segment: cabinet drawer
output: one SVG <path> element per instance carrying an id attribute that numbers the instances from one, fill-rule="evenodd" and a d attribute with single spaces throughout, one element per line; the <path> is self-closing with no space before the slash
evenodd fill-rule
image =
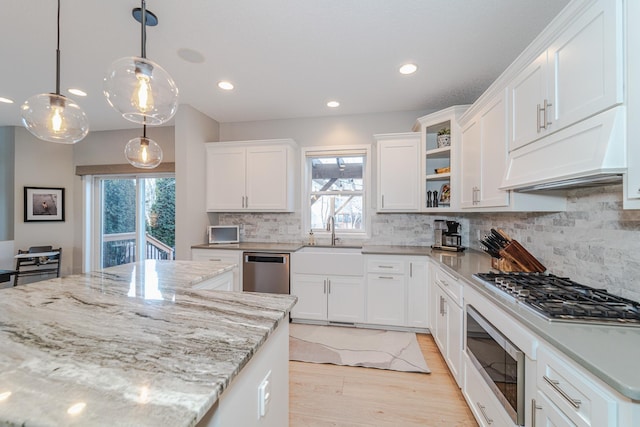
<path id="1" fill-rule="evenodd" d="M 192 261 L 204 261 L 225 262 L 237 264 L 241 262 L 241 251 L 231 251 L 212 249 L 192 249 Z"/>
<path id="2" fill-rule="evenodd" d="M 538 353 L 537 386 L 547 397 L 575 423 L 582 426 L 617 426 L 617 401 L 608 391 L 591 379 L 589 374 L 574 364 L 545 346 L 541 346 Z"/>
<path id="3" fill-rule="evenodd" d="M 404 274 L 405 268 L 405 264 L 404 260 L 370 259 L 367 263 L 367 273 Z"/>
<path id="4" fill-rule="evenodd" d="M 503 426 L 512 426 L 515 424 L 484 380 L 471 361 L 465 352 L 463 355 L 464 365 L 464 395 L 474 415 L 480 426 L 484 427 Z"/>
<path id="5" fill-rule="evenodd" d="M 446 272 L 442 268 L 438 268 L 435 273 L 435 280 L 445 292 L 458 306 L 462 307 L 462 284 L 458 279 Z"/>

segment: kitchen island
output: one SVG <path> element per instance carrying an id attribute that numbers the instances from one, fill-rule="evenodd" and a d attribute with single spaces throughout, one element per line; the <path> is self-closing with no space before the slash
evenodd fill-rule
<path id="1" fill-rule="evenodd" d="M 80 425 L 193 426 L 199 422 L 203 425 L 247 425 L 244 420 L 258 421 L 258 389 L 267 373 L 271 373 L 271 400 L 262 425 L 276 425 L 269 419 L 288 420 L 288 313 L 297 300 L 294 296 L 227 292 L 198 289 L 197 285 L 229 271 L 235 266 L 224 263 L 177 261 L 147 261 L 0 290 L 0 425 Z"/>

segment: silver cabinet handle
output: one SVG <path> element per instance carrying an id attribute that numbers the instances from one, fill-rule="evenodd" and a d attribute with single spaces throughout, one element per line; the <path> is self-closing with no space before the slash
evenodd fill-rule
<path id="1" fill-rule="evenodd" d="M 547 129 L 549 128 L 547 127 L 553 123 L 548 119 L 549 117 L 548 111 L 552 104 L 547 101 L 547 99 L 545 99 L 543 109 L 544 107 L 544 119 L 543 117 L 544 123 L 542 127 L 546 130 Z"/>
<path id="2" fill-rule="evenodd" d="M 532 399 L 531 408 L 531 425 L 532 427 L 536 427 L 536 411 L 542 409 L 542 407 L 538 405 L 537 404 L 535 399 Z"/>
<path id="3" fill-rule="evenodd" d="M 537 129 L 537 133 L 541 133 L 540 132 L 542 128 L 541 127 L 540 121 L 541 105 L 539 104 L 537 104 L 537 121 L 536 125 Z"/>
<path id="4" fill-rule="evenodd" d="M 330 279 L 327 280 L 328 284 L 328 292 L 330 295 L 331 291 L 331 283 Z"/>
<path id="5" fill-rule="evenodd" d="M 550 378 L 545 375 L 544 374 L 543 378 L 547 383 L 572 405 L 575 409 L 579 409 L 581 404 L 580 400 L 570 397 L 560 386 L 559 381 Z"/>
<path id="6" fill-rule="evenodd" d="M 327 292 L 327 281 L 326 279 L 324 280 L 323 293 L 326 294 Z"/>
<path id="7" fill-rule="evenodd" d="M 391 280 L 395 278 L 391 276 L 378 276 L 379 279 L 387 279 Z"/>
<path id="8" fill-rule="evenodd" d="M 384 195 L 381 195 L 381 207 L 384 208 Z"/>
<path id="9" fill-rule="evenodd" d="M 222 259 L 218 258 L 210 258 L 209 261 L 222 261 Z"/>
<path id="10" fill-rule="evenodd" d="M 248 205 L 248 196 L 245 196 L 245 208 L 246 208 L 250 207 Z"/>
<path id="11" fill-rule="evenodd" d="M 476 403 L 480 411 L 488 424 L 492 424 L 493 423 L 493 419 L 492 419 L 487 415 L 485 410 L 486 408 L 478 402 Z"/>
<path id="12" fill-rule="evenodd" d="M 441 295 L 440 298 L 440 313 L 443 317 L 444 313 L 444 303 L 445 301 L 443 297 Z"/>
<path id="13" fill-rule="evenodd" d="M 410 277 L 413 277 L 412 268 L 413 263 L 410 263 Z"/>
<path id="14" fill-rule="evenodd" d="M 241 199 L 242 203 L 242 208 L 245 208 L 245 198 L 243 195 Z"/>
<path id="15" fill-rule="evenodd" d="M 382 265 L 377 266 L 380 268 L 388 269 L 392 269 L 393 267 L 394 266 Z"/>

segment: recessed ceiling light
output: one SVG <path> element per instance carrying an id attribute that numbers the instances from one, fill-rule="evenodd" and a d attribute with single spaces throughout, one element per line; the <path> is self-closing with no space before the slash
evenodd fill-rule
<path id="1" fill-rule="evenodd" d="M 219 82 L 218 83 L 218 87 L 224 90 L 230 90 L 234 89 L 234 85 L 230 82 L 226 81 L 221 81 Z"/>
<path id="2" fill-rule="evenodd" d="M 411 74 L 415 72 L 416 72 L 418 67 L 414 64 L 410 63 L 406 64 L 405 64 L 400 67 L 399 72 L 402 74 Z"/>
<path id="3" fill-rule="evenodd" d="M 9 104 L 13 104 L 14 102 L 13 100 L 8 98 L 0 97 L 0 102 Z"/>
<path id="4" fill-rule="evenodd" d="M 68 90 L 71 94 L 73 94 L 77 96 L 83 97 L 87 96 L 87 93 L 79 89 L 73 88 L 72 88 Z"/>
<path id="5" fill-rule="evenodd" d="M 335 108 L 339 106 L 341 104 L 337 101 L 328 101 L 326 105 L 331 108 Z"/>

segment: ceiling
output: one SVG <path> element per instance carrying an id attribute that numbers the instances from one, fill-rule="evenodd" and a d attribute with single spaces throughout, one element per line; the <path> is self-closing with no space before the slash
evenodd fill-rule
<path id="1" fill-rule="evenodd" d="M 147 9 L 158 15 L 159 25 L 147 29 L 147 57 L 159 64 L 171 74 L 179 87 L 181 104 L 189 104 L 219 122 L 231 122 L 384 112 L 440 109 L 455 104 L 471 103 L 485 90 L 566 4 L 567 0 L 166 0 L 147 0 Z M 111 62 L 121 57 L 141 55 L 140 26 L 131 16 L 131 10 L 141 4 L 135 0 L 61 0 L 61 88 L 63 93 L 75 99 L 88 115 L 92 130 L 136 128 L 108 106 L 102 93 L 102 79 Z M 0 103 L 0 126 L 19 125 L 19 105 L 33 94 L 55 92 L 56 0 L 2 0 L 0 19 L 0 97 L 14 99 L 14 104 Z M 402 76 L 397 69 L 406 62 L 418 64 L 418 72 Z M 231 92 L 216 87 L 219 80 L 230 80 L 236 87 Z M 72 86 L 84 90 L 89 96 L 79 97 L 65 93 Z M 326 106 L 328 100 L 339 100 L 341 106 L 332 110 Z"/>

